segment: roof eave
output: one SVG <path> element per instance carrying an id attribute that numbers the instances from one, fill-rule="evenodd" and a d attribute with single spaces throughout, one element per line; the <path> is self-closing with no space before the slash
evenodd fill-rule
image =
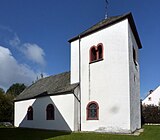
<path id="1" fill-rule="evenodd" d="M 133 19 L 133 17 L 131 13 L 128 15 L 128 20 L 130 24 L 130 26 L 131 28 L 137 43 L 139 49 L 143 48 L 142 47 L 142 45 L 139 37 L 135 23 Z"/>
<path id="2" fill-rule="evenodd" d="M 125 15 L 118 19 L 107 24 L 93 30 L 85 33 L 84 34 L 82 33 L 77 36 L 74 37 L 68 41 L 70 43 L 80 38 L 82 38 L 93 33 L 105 28 L 112 25 L 117 23 L 123 20 L 128 18 L 128 20 L 130 24 L 132 30 L 137 42 L 138 48 L 141 49 L 142 47 L 138 33 L 136 28 L 135 23 L 133 19 L 133 17 L 131 13 L 129 13 Z"/>
<path id="3" fill-rule="evenodd" d="M 15 102 L 27 100 L 32 99 L 34 99 L 47 96 L 56 96 L 60 95 L 73 94 L 75 89 L 79 86 L 79 83 L 74 84 L 76 85 L 73 89 L 67 90 L 62 92 L 62 91 L 59 92 L 49 93 L 46 91 L 40 94 L 30 97 L 23 98 L 17 99 L 15 97 L 14 102 Z"/>
<path id="4" fill-rule="evenodd" d="M 19 99 L 15 99 L 14 102 L 22 101 L 32 99 L 34 99 L 47 96 L 55 96 L 62 95 L 73 94 L 73 90 L 68 91 L 62 92 L 48 94 L 40 95 L 35 96 L 33 97 L 23 98 Z"/>

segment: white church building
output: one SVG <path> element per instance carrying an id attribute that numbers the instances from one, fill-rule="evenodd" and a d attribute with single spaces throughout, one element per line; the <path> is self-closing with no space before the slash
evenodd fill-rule
<path id="1" fill-rule="evenodd" d="M 14 105 L 15 105 L 14 124 L 17 127 L 34 128 L 67 131 L 86 131 L 103 132 L 126 133 L 131 133 L 141 128 L 140 101 L 140 84 L 138 54 L 139 51 L 142 47 L 136 28 L 131 12 L 120 16 L 116 16 L 105 19 L 80 34 L 69 40 L 71 47 L 71 71 L 43 78 L 39 80 L 24 90 L 15 100 Z"/>

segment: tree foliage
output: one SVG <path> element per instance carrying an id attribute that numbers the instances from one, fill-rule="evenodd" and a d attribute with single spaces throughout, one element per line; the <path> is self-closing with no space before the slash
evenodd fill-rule
<path id="1" fill-rule="evenodd" d="M 5 92 L 1 87 L 0 90 L 0 122 L 7 121 L 13 121 L 13 99 L 8 97 L 5 93 Z"/>
<path id="2" fill-rule="evenodd" d="M 24 84 L 17 83 L 12 85 L 11 85 L 9 89 L 7 90 L 6 94 L 7 94 L 11 95 L 15 97 L 21 93 L 26 87 Z"/>
<path id="3" fill-rule="evenodd" d="M 12 85 L 11 85 L 9 89 L 7 91 L 5 95 L 5 91 L 1 88 L 0 89 L 0 122 L 4 122 L 8 121 L 9 122 L 13 122 L 13 115 L 14 105 L 14 101 L 13 101 L 15 97 L 21 93 L 26 87 L 24 84 L 17 83 Z"/>
<path id="4" fill-rule="evenodd" d="M 9 121 L 13 121 L 13 103 L 11 98 L 9 98 L 5 95 L 2 95 L 1 93 L 0 100 L 0 122 Z"/>
<path id="5" fill-rule="evenodd" d="M 1 87 L 0 90 L 0 94 L 5 94 L 5 92 Z"/>

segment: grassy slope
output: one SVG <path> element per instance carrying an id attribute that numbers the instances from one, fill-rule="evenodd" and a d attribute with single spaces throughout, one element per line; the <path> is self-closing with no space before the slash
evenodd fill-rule
<path id="1" fill-rule="evenodd" d="M 74 133 L 70 135 L 66 136 L 63 136 L 55 138 L 47 139 L 50 140 L 55 140 L 53 139 L 58 140 L 105 140 L 103 139 L 108 140 L 159 140 L 160 138 L 160 126 L 147 126 L 143 127 L 145 128 L 144 132 L 139 136 L 127 135 L 121 135 L 105 134 L 89 133 Z"/>
<path id="2" fill-rule="evenodd" d="M 28 129 L 12 128 L 0 128 L 0 140 L 45 140 L 43 139 L 50 140 L 104 140 L 102 139 L 109 140 L 159 140 L 160 138 L 160 126 L 145 126 L 144 129 L 145 127 L 144 134 L 143 132 L 140 136 L 136 136 L 118 135 L 107 134 L 91 133 L 71 133 L 73 134 L 62 132 L 49 131 L 39 130 Z"/>

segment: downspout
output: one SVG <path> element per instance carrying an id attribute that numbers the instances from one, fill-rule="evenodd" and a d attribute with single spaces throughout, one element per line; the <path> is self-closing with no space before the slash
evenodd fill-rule
<path id="1" fill-rule="evenodd" d="M 79 125 L 79 131 L 81 131 L 81 37 L 79 34 L 79 88 L 80 86 L 79 91 L 80 105 L 80 125 L 79 123 L 80 127 Z"/>

